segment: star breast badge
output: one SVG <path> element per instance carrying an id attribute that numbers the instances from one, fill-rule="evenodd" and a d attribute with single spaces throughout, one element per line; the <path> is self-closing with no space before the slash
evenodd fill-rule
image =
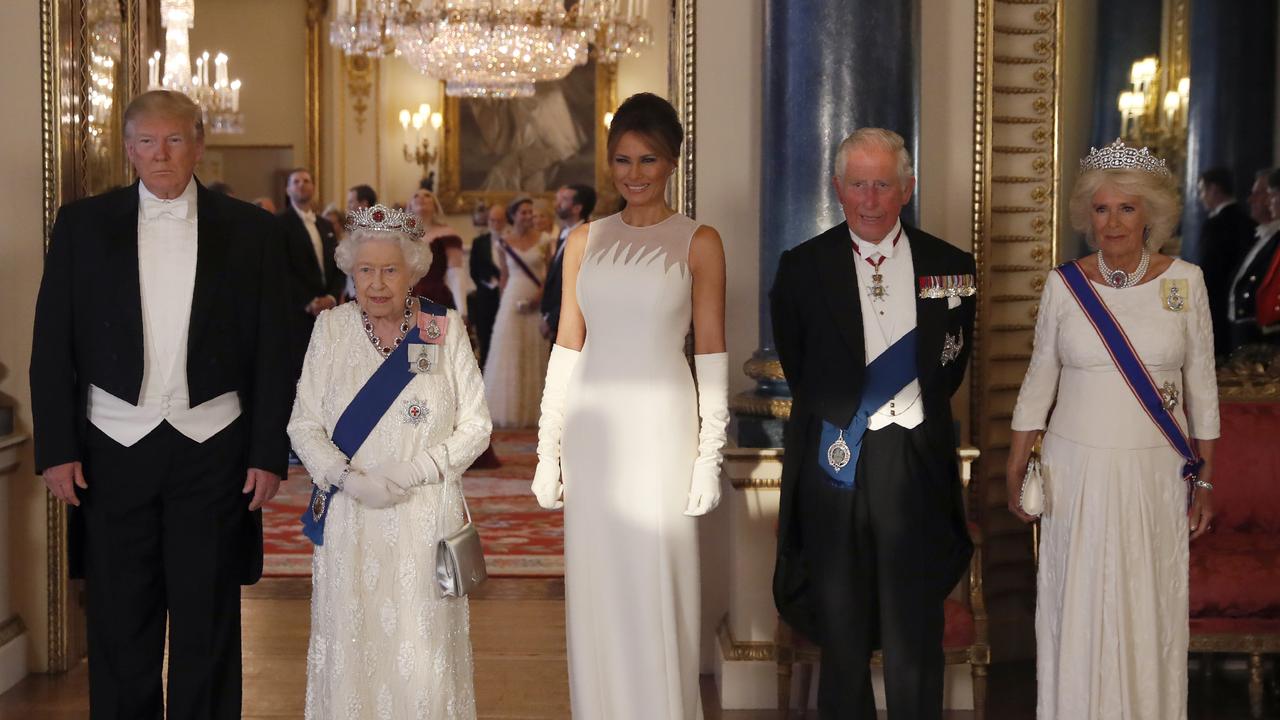
<path id="1" fill-rule="evenodd" d="M 408 424 L 416 425 L 424 422 L 427 418 L 430 411 L 425 402 L 415 399 L 404 401 L 404 422 Z"/>

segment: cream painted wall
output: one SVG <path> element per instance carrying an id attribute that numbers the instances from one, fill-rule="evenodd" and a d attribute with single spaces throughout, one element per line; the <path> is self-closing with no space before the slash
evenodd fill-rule
<path id="1" fill-rule="evenodd" d="M 0 325 L 0 396 L 17 407 L 15 422 L 17 430 L 30 433 L 31 419 L 28 374 L 34 306 L 43 261 L 40 55 L 39 4 L 35 2 L 0 2 L 0 40 L 8 56 L 18 61 L 20 70 L 0 74 L 0 96 L 8 99 L 0 113 L 0 163 L 6 168 L 0 175 L 0 211 L 6 219 L 6 230 L 0 234 L 0 306 L 5 309 Z M 28 662 L 33 670 L 45 668 L 47 659 L 44 639 L 47 634 L 45 524 L 45 488 L 34 472 L 30 443 L 22 449 L 20 466 L 0 483 L 7 484 L 7 501 L 0 492 L 0 513 L 7 514 L 8 533 L 2 538 L 11 568 L 8 578 L 0 578 L 0 622 L 17 611 L 29 630 Z"/>

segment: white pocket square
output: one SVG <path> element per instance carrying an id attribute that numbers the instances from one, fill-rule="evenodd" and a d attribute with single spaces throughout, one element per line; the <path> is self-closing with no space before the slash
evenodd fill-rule
<path id="1" fill-rule="evenodd" d="M 947 305 L 949 310 L 954 309 L 960 306 L 961 302 L 960 298 L 956 296 L 948 296 L 947 299 Z"/>

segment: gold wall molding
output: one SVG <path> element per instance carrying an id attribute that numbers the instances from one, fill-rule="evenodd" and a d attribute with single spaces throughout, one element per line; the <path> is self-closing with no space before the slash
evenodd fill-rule
<path id="1" fill-rule="evenodd" d="M 692 218 L 696 213 L 696 0 L 673 0 L 670 24 L 670 97 L 679 116 L 685 135 L 679 167 L 672 185 L 672 203 L 675 210 Z"/>
<path id="2" fill-rule="evenodd" d="M 975 465 L 972 515 L 983 529 L 998 526 L 1005 530 L 1005 468 L 1010 436 L 1009 421 L 1017 392 L 1028 365 L 1035 318 L 1044 279 L 1057 257 L 1058 202 L 1060 193 L 1059 128 L 1062 0 L 976 0 L 973 234 L 979 279 L 978 310 L 971 370 L 970 424 L 973 444 L 984 450 Z M 1001 614 L 1005 626 L 992 632 L 992 645 L 1007 653 L 1031 628 L 1032 615 L 1024 612 Z M 1030 542 L 1029 530 L 1019 527 L 1012 532 L 988 533 L 989 545 L 1007 545 L 1006 550 L 1019 550 Z M 991 595 L 1017 595 L 1026 591 L 1024 585 L 1011 581 L 1007 587 L 992 587 Z M 986 557 L 1017 557 L 1019 553 L 997 550 Z M 1030 607 L 1031 597 L 1017 597 L 1016 602 Z M 1035 570 L 1028 561 L 1025 573 L 1032 578 Z"/>
<path id="3" fill-rule="evenodd" d="M 770 641 L 739 641 L 734 638 L 730 626 L 727 612 L 723 617 L 717 629 L 717 635 L 723 659 L 729 662 L 754 661 L 765 662 L 772 662 L 776 660 L 774 643 Z"/>
<path id="4" fill-rule="evenodd" d="M 323 138 L 323 110 L 324 56 L 327 46 L 327 28 L 326 17 L 329 7 L 329 0 L 307 0 L 306 16 L 307 34 L 306 81 L 306 137 L 307 146 L 306 165 L 312 173 L 316 188 L 316 197 L 325 197 L 327 179 L 324 170 L 324 156 L 321 145 Z"/>
<path id="5" fill-rule="evenodd" d="M 346 86 L 350 99 L 350 105 L 353 110 L 357 134 L 363 134 L 373 82 L 372 80 L 373 68 L 377 61 L 362 55 L 352 56 L 344 56 L 344 63 Z"/>

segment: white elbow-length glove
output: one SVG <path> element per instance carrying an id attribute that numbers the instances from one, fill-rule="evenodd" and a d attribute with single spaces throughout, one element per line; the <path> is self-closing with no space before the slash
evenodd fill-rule
<path id="1" fill-rule="evenodd" d="M 466 285 L 467 277 L 462 267 L 448 267 L 445 274 L 445 284 L 453 298 L 458 313 L 465 322 L 467 314 L 467 289 Z"/>
<path id="2" fill-rule="evenodd" d="M 563 434 L 565 408 L 568 382 L 581 353 L 554 343 L 548 365 L 541 402 L 537 449 L 538 460 L 531 488 L 540 506 L 546 509 L 563 508 L 563 488 L 560 464 L 561 442 Z"/>
<path id="3" fill-rule="evenodd" d="M 406 492 L 416 486 L 436 484 L 442 481 L 441 474 L 435 462 L 429 457 L 419 457 L 404 461 L 397 461 L 380 464 L 369 471 L 370 475 L 384 478 Z"/>
<path id="4" fill-rule="evenodd" d="M 726 429 L 729 421 L 728 398 L 728 356 L 726 352 L 694 355 L 698 397 L 698 408 L 700 420 L 698 455 L 693 467 L 687 507 L 684 514 L 688 516 L 699 516 L 704 515 L 717 507 L 721 498 L 720 470 L 722 459 L 722 449 L 726 442 Z"/>

